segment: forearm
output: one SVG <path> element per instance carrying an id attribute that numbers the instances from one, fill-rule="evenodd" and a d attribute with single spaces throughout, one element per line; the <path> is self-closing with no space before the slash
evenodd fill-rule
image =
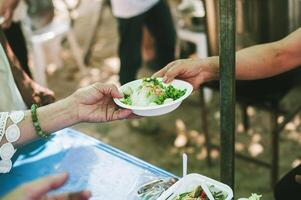
<path id="1" fill-rule="evenodd" d="M 289 36 L 279 41 L 265 44 L 257 45 L 247 48 L 241 50 L 236 53 L 236 79 L 241 80 L 249 80 L 260 79 L 269 77 L 277 75 L 295 68 L 301 65 L 301 61 L 300 57 L 301 53 L 301 44 L 298 44 L 301 40 L 298 38 L 301 32 L 300 29 Z M 207 59 L 207 66 L 214 69 L 219 74 L 219 57 L 212 57 Z"/>
<path id="2" fill-rule="evenodd" d="M 75 101 L 74 102 L 71 96 L 67 98 L 47 106 L 41 107 L 37 109 L 37 113 L 38 117 L 42 130 L 48 134 L 50 134 L 61 129 L 72 125 L 78 122 L 78 118 L 77 117 Z M 34 128 L 31 116 L 31 111 L 27 110 L 29 111 L 25 111 L 25 115 L 24 120 L 19 123 L 18 126 L 20 129 L 21 135 L 20 139 L 13 145 L 20 146 L 30 142 L 38 138 L 38 137 Z M 11 122 L 8 122 L 7 126 L 9 126 Z M 6 142 L 3 139 L 2 143 Z"/>
<path id="3" fill-rule="evenodd" d="M 236 54 L 236 78 L 240 80 L 249 80 L 265 78 L 273 76 L 284 72 L 290 70 L 292 66 L 287 66 L 284 61 L 286 55 L 285 51 L 282 47 L 281 42 L 275 42 L 271 43 L 253 46 L 239 51 Z"/>

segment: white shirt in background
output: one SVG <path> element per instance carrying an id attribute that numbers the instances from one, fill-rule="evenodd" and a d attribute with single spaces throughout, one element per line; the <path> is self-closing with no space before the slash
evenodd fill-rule
<path id="1" fill-rule="evenodd" d="M 152 8 L 155 4 L 159 2 L 159 0 L 111 0 L 112 10 L 114 16 L 120 18 L 129 18 L 137 16 L 147 11 Z"/>
<path id="2" fill-rule="evenodd" d="M 2 45 L 0 45 L 0 112 L 8 112 L 16 110 L 26 110 L 27 108 L 19 91 L 14 80 L 13 76 L 8 59 Z"/>

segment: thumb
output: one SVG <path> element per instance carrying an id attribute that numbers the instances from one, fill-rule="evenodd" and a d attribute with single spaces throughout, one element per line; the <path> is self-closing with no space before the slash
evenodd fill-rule
<path id="1" fill-rule="evenodd" d="M 68 174 L 67 173 L 63 173 L 58 175 L 52 176 L 48 176 L 37 180 L 28 184 L 27 187 L 30 188 L 33 193 L 32 196 L 38 199 L 50 191 L 56 189 L 60 187 L 66 182 L 68 178 Z"/>

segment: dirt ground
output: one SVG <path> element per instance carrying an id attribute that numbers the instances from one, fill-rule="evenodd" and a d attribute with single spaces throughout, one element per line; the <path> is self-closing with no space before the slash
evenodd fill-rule
<path id="1" fill-rule="evenodd" d="M 178 175 L 181 175 L 181 153 L 186 152 L 189 156 L 189 172 L 196 172 L 214 178 L 219 179 L 219 151 L 211 152 L 214 162 L 210 168 L 206 163 L 207 152 L 204 147 L 205 141 L 201 126 L 199 95 L 197 91 L 175 111 L 167 115 L 132 121 L 122 121 L 100 124 L 78 124 L 74 128 L 113 146 Z M 82 76 L 77 69 L 75 62 L 68 50 L 68 44 L 65 44 L 61 54 L 64 61 L 64 67 L 51 69 L 48 78 L 49 87 L 56 92 L 59 99 L 71 94 L 75 89 L 97 81 L 114 83 L 118 82 L 119 61 L 117 55 L 118 36 L 116 30 L 116 23 L 109 10 L 106 9 L 102 25 L 98 33 L 97 40 L 94 47 L 91 63 L 87 69 L 88 73 Z M 264 160 L 270 160 L 269 143 L 269 115 L 265 112 L 250 108 L 248 110 L 252 125 L 248 133 L 244 132 L 242 127 L 239 107 L 237 107 L 237 132 L 236 149 L 240 152 Z M 263 199 L 272 199 L 272 191 L 269 183 L 269 171 L 249 163 L 236 159 L 236 185 L 235 189 L 236 197 L 248 196 L 253 193 L 263 194 Z M 300 146 L 301 142 L 301 118 L 299 114 L 286 128 L 281 137 L 280 154 L 281 158 L 280 163 L 281 175 L 296 165 L 301 162 Z M 213 93 L 212 100 L 208 103 L 209 115 L 209 129 L 214 143 L 219 144 L 219 93 Z M 81 42 L 84 42 L 86 29 L 85 24 L 89 23 L 89 16 L 78 19 L 75 25 L 75 29 Z M 285 100 L 285 105 L 292 106 L 296 97 L 296 92 Z M 150 70 L 142 69 L 140 75 L 150 74 Z"/>

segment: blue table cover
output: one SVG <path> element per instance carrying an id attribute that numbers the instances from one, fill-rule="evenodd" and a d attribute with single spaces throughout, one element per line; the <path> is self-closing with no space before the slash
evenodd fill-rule
<path id="1" fill-rule="evenodd" d="M 39 140 L 18 150 L 15 156 L 14 167 L 10 173 L 0 175 L 0 197 L 23 183 L 45 176 L 67 171 L 70 175 L 68 182 L 61 188 L 54 192 L 80 191 L 78 190 L 87 189 L 91 191 L 93 195 L 92 200 L 137 200 L 136 193 L 138 187 L 147 182 L 159 178 L 174 177 L 174 175 L 123 152 L 72 129 L 65 129 L 58 132 L 48 141 Z"/>

